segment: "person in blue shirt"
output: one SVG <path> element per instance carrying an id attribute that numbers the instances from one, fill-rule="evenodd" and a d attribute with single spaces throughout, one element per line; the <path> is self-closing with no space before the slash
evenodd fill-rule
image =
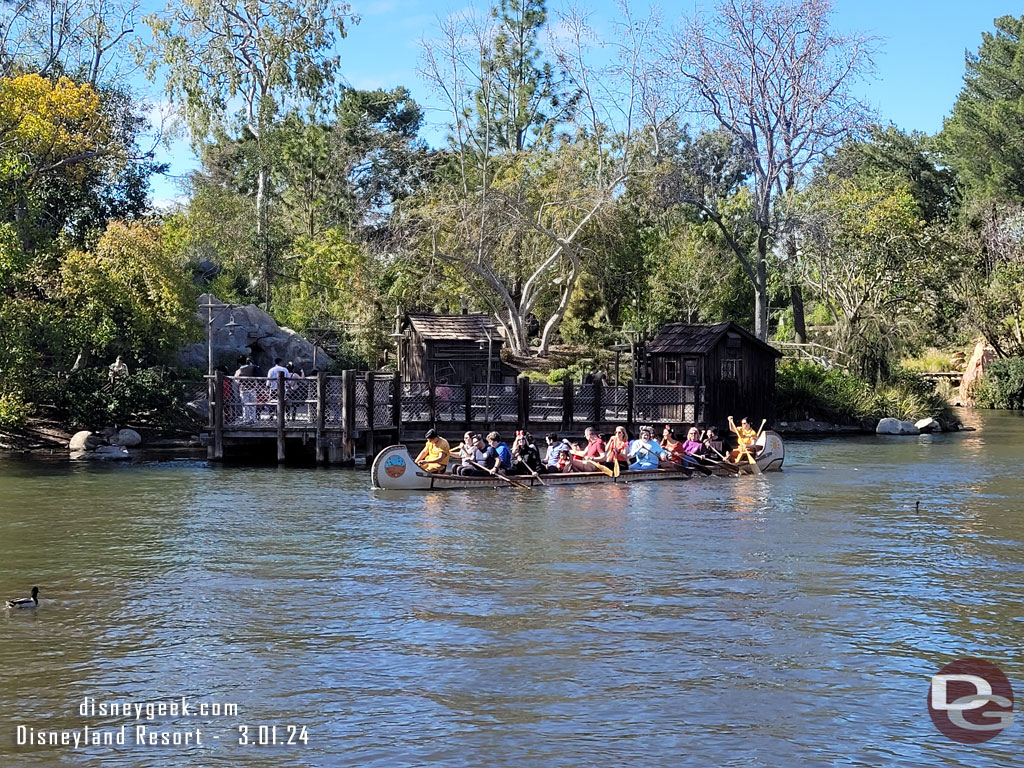
<path id="1" fill-rule="evenodd" d="M 640 438 L 633 440 L 630 444 L 628 455 L 631 470 L 644 470 L 657 469 L 659 465 L 659 458 L 669 459 L 670 455 L 654 438 L 654 428 L 649 426 L 642 426 L 640 430 Z"/>
<path id="2" fill-rule="evenodd" d="M 567 471 L 571 468 L 571 447 L 567 440 L 560 440 L 557 433 L 552 432 L 546 435 L 547 449 L 544 465 L 544 472 L 553 473 Z"/>
<path id="3" fill-rule="evenodd" d="M 488 462 L 484 465 L 493 472 L 501 471 L 506 472 L 510 470 L 512 466 L 512 459 L 511 452 L 506 443 L 502 441 L 499 433 L 493 431 L 487 435 L 487 442 L 490 447 L 488 451 Z M 498 461 L 496 466 L 491 456 L 492 449 Z"/>

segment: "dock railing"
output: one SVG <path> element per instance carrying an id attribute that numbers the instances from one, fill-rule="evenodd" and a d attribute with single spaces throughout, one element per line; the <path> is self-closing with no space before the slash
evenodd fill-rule
<path id="1" fill-rule="evenodd" d="M 431 427 L 451 432 L 472 428 L 525 428 L 570 432 L 592 425 L 603 427 L 621 423 L 630 428 L 643 423 L 700 423 L 704 415 L 704 387 L 628 383 L 625 387 L 565 382 L 554 385 L 521 377 L 515 383 L 451 384 L 432 381 L 402 381 L 397 374 L 345 371 L 338 375 L 297 378 L 232 377 L 219 373 L 207 380 L 211 402 L 209 425 L 214 434 L 215 456 L 221 456 L 224 435 L 259 437 L 277 434 L 279 457 L 283 457 L 286 436 L 315 434 L 318 447 L 325 436 L 367 434 L 372 445 L 375 432 L 388 432 L 387 439 L 402 439 L 402 431 L 422 431 Z"/>

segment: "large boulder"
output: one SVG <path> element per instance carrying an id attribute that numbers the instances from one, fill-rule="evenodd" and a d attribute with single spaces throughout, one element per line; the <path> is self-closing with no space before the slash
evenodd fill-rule
<path id="1" fill-rule="evenodd" d="M 308 373 L 313 369 L 314 345 L 293 330 L 279 326 L 270 314 L 255 305 L 231 307 L 210 293 L 199 296 L 199 307 L 196 316 L 203 328 L 210 327 L 213 367 L 224 366 L 233 374 L 241 357 L 251 356 L 264 372 L 273 365 L 275 358 L 293 362 L 297 369 L 303 369 Z M 205 335 L 203 341 L 188 346 L 180 352 L 180 363 L 187 367 L 206 368 L 208 351 Z M 316 347 L 316 366 L 321 369 L 333 362 L 322 348 Z"/>
<path id="2" fill-rule="evenodd" d="M 919 420 L 913 425 L 922 433 L 941 432 L 943 428 L 939 421 L 931 417 L 927 417 Z"/>
<path id="3" fill-rule="evenodd" d="M 876 434 L 887 435 L 915 435 L 920 434 L 920 430 L 912 423 L 894 418 L 883 418 L 879 422 L 875 430 Z"/>
<path id="4" fill-rule="evenodd" d="M 958 403 L 965 406 L 973 406 L 974 402 L 972 390 L 976 383 L 984 377 L 985 370 L 995 358 L 995 352 L 982 340 L 976 343 L 975 348 L 965 367 L 958 394 Z"/>
<path id="5" fill-rule="evenodd" d="M 118 431 L 116 435 L 110 439 L 111 444 L 116 446 L 131 447 L 135 447 L 141 444 L 142 438 L 140 434 L 133 429 L 125 428 Z"/>
<path id="6" fill-rule="evenodd" d="M 99 435 L 95 435 L 93 432 L 83 430 L 74 434 L 70 440 L 68 446 L 71 451 L 76 452 L 93 450 L 105 444 L 105 439 Z"/>

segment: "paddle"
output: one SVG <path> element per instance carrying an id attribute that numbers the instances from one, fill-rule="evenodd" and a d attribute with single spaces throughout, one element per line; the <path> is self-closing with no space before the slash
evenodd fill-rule
<path id="1" fill-rule="evenodd" d="M 592 459 L 583 459 L 584 463 L 590 464 L 594 467 L 599 471 L 610 477 L 615 476 L 613 469 L 605 466 L 596 462 Z"/>
<path id="2" fill-rule="evenodd" d="M 614 478 L 618 478 L 620 475 L 620 465 L 617 456 L 614 457 L 613 476 Z"/>
<path id="3" fill-rule="evenodd" d="M 698 463 L 700 458 L 692 454 L 688 454 L 687 457 L 693 459 L 693 463 L 688 463 L 685 459 L 680 460 L 671 455 L 669 456 L 668 460 L 686 470 L 692 471 L 696 471 L 706 476 L 713 474 L 712 470 L 706 467 L 702 466 Z"/>
<path id="4" fill-rule="evenodd" d="M 536 479 L 543 487 L 547 485 L 537 472 L 531 469 L 529 465 L 521 457 L 517 459 L 518 463 L 522 465 L 527 471 L 529 475 Z"/>
<path id="5" fill-rule="evenodd" d="M 711 443 L 705 443 L 712 450 L 721 458 L 721 462 L 716 462 L 716 466 L 727 468 L 734 473 L 737 474 L 741 471 L 738 466 L 729 461 L 728 457 L 709 444 Z"/>
<path id="6" fill-rule="evenodd" d="M 482 465 L 474 461 L 469 462 L 476 467 L 487 472 L 492 475 L 499 478 L 516 487 L 527 489 L 531 488 L 530 486 L 510 478 L 497 472 L 492 472 Z"/>

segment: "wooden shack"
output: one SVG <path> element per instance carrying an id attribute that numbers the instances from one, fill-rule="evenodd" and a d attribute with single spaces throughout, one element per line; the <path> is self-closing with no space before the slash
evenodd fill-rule
<path id="1" fill-rule="evenodd" d="M 715 324 L 670 324 L 663 327 L 655 339 L 647 343 L 645 351 L 645 379 L 649 384 L 692 386 L 702 395 L 704 423 L 724 426 L 730 414 L 739 419 L 747 415 L 756 426 L 764 417 L 770 421 L 774 416 L 776 363 L 781 353 L 732 321 Z"/>
<path id="2" fill-rule="evenodd" d="M 491 370 L 490 380 L 491 384 L 514 383 L 519 372 L 501 362 L 500 355 L 504 340 L 486 314 L 441 315 L 437 314 L 405 314 L 401 319 L 399 331 L 399 370 L 404 381 L 432 381 L 452 384 L 463 383 L 487 383 L 489 365 Z"/>

